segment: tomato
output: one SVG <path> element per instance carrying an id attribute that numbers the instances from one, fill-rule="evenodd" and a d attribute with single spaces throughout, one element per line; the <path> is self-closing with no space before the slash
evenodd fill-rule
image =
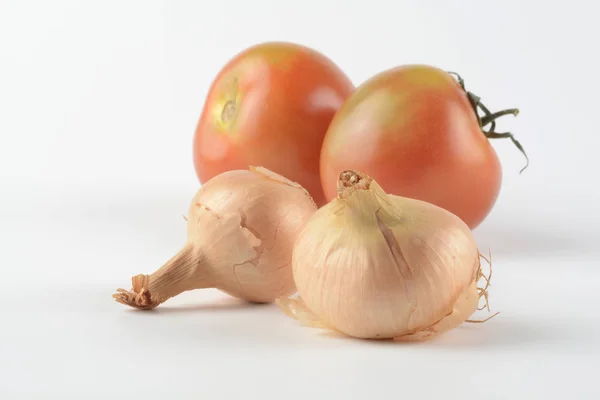
<path id="1" fill-rule="evenodd" d="M 199 180 L 204 182 L 225 171 L 246 168 L 250 165 L 265 167 L 299 183 L 307 189 L 318 205 L 324 204 L 324 194 L 320 183 L 319 164 L 320 151 L 325 133 L 335 113 L 354 89 L 353 84 L 340 68 L 329 59 L 317 51 L 297 44 L 281 42 L 269 42 L 253 46 L 239 53 L 222 68 L 210 87 L 194 136 L 194 164 Z"/>
<path id="2" fill-rule="evenodd" d="M 469 96 L 460 82 L 448 72 L 426 65 L 407 65 L 384 71 L 359 86 L 340 109 L 332 121 L 323 144 L 321 156 L 321 175 L 323 187 L 328 201 L 336 196 L 336 183 L 339 173 L 346 169 L 354 169 L 370 175 L 389 193 L 426 201 L 447 209 L 461 218 L 472 228 L 478 226 L 490 212 L 500 191 L 502 176 L 501 166 L 496 153 L 482 129 L 476 108 L 477 99 Z M 494 133 L 493 117 L 485 123 L 493 123 L 493 128 L 487 134 L 491 137 L 509 137 L 514 140 L 509 133 Z M 519 110 L 505 110 L 501 114 L 515 113 Z"/>

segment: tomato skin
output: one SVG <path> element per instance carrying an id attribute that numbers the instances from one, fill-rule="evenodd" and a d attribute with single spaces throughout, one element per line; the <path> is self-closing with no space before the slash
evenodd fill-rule
<path id="1" fill-rule="evenodd" d="M 491 210 L 500 191 L 502 172 L 498 157 L 479 126 L 477 118 L 464 90 L 450 74 L 437 68 L 425 65 L 407 65 L 384 71 L 368 80 L 357 88 L 334 117 L 323 143 L 321 158 L 321 176 L 326 198 L 330 200 L 336 196 L 336 181 L 340 172 L 346 169 L 354 169 L 372 176 L 388 193 L 427 201 L 451 211 L 462 219 L 473 229 L 481 223 Z"/>
<path id="2" fill-rule="evenodd" d="M 246 168 L 250 165 L 265 167 L 301 184 L 309 191 L 318 205 L 324 204 L 324 194 L 320 183 L 319 164 L 320 151 L 325 133 L 335 113 L 354 89 L 354 85 L 338 66 L 319 52 L 297 44 L 282 42 L 267 42 L 250 47 L 237 55 L 224 66 L 211 85 L 194 135 L 194 165 L 199 181 L 204 182 L 225 171 Z"/>

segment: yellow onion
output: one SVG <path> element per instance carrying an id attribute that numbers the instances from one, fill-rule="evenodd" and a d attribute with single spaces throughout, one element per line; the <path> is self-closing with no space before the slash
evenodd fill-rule
<path id="1" fill-rule="evenodd" d="M 388 194 L 369 176 L 353 171 L 343 171 L 338 179 L 338 196 L 315 213 L 305 225 L 294 246 L 292 264 L 294 278 L 300 299 L 289 297 L 279 299 L 278 304 L 288 314 L 310 325 L 332 329 L 357 338 L 391 338 L 405 340 L 428 338 L 456 327 L 466 320 L 478 307 L 480 297 L 485 295 L 487 301 L 487 288 L 477 288 L 477 281 L 482 276 L 479 253 L 473 236 L 467 225 L 455 215 L 430 203 Z"/>
<path id="2" fill-rule="evenodd" d="M 113 296 L 118 302 L 140 309 L 151 309 L 184 291 L 206 288 L 216 288 L 233 296 L 253 302 L 268 302 L 295 291 L 291 265 L 293 244 L 302 226 L 317 208 L 307 191 L 300 185 L 264 168 L 251 168 L 247 170 L 228 171 L 215 177 L 202 186 L 191 202 L 188 218 L 188 240 L 181 250 L 161 268 L 149 275 L 137 275 L 132 278 L 132 289 L 128 291 L 121 289 Z"/>

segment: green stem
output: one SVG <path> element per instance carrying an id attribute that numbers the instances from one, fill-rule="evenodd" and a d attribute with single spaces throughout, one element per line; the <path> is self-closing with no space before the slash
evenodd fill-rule
<path id="1" fill-rule="evenodd" d="M 483 104 L 480 102 L 479 101 L 478 106 L 484 112 L 485 116 L 487 116 L 491 115 L 491 113 L 487 107 Z M 496 127 L 496 123 L 495 120 L 492 120 L 490 129 L 489 130 L 490 132 L 494 132 Z M 483 127 L 483 125 L 481 121 L 481 118 L 478 116 L 480 127 Z"/>
<path id="2" fill-rule="evenodd" d="M 528 167 L 529 163 L 529 159 L 523 147 L 520 143 L 514 136 L 511 132 L 501 133 L 484 131 L 485 136 L 489 139 L 508 138 L 512 141 L 514 145 L 518 148 L 525 157 L 527 162 L 525 166 L 521 169 L 520 174 Z"/>
<path id="3" fill-rule="evenodd" d="M 482 125 L 485 126 L 493 121 L 498 118 L 505 115 L 512 115 L 517 116 L 519 113 L 519 109 L 506 109 L 508 110 L 504 110 L 489 114 L 481 118 Z"/>
<path id="4" fill-rule="evenodd" d="M 455 76 L 456 77 L 459 84 L 462 88 L 462 89 L 466 91 L 464 83 L 464 81 L 460 75 L 458 73 L 454 72 L 448 71 L 448 73 Z"/>
<path id="5" fill-rule="evenodd" d="M 499 133 L 495 132 L 496 126 L 496 119 L 506 115 L 512 115 L 516 116 L 520 113 L 518 109 L 508 109 L 492 113 L 481 101 L 480 97 L 466 90 L 464 80 L 458 73 L 452 72 L 447 72 L 456 77 L 458 83 L 465 92 L 470 103 L 474 111 L 481 129 L 486 138 L 491 139 L 508 138 L 526 158 L 526 165 L 521 169 L 520 174 L 529 166 L 529 159 L 523 147 L 518 140 L 516 140 L 513 134 L 509 132 Z M 486 131 L 482 129 L 488 125 L 491 127 Z M 479 110 L 483 112 L 483 116 L 480 115 Z"/>

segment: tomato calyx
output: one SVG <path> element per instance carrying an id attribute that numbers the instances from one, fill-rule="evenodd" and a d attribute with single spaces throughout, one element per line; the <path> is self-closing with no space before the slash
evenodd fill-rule
<path id="1" fill-rule="evenodd" d="M 519 109 L 507 109 L 492 113 L 481 101 L 481 98 L 473 93 L 467 90 L 464 83 L 464 79 L 457 73 L 448 71 L 449 74 L 455 76 L 458 82 L 458 83 L 465 92 L 470 103 L 474 111 L 483 134 L 489 139 L 497 139 L 508 138 L 526 158 L 526 165 L 521 169 L 520 174 L 529 166 L 529 159 L 523 147 L 511 132 L 496 132 L 496 119 L 506 115 L 512 115 L 517 116 L 519 113 Z M 488 125 L 491 126 L 487 130 L 485 129 Z M 480 109 L 483 114 L 484 115 L 480 115 Z"/>
<path id="2" fill-rule="evenodd" d="M 229 123 L 233 120 L 236 115 L 237 111 L 237 106 L 235 100 L 230 100 L 225 103 L 225 104 L 221 113 L 221 120 L 224 124 L 228 124 Z"/>
<path id="3" fill-rule="evenodd" d="M 238 80 L 235 76 L 231 81 L 225 83 L 219 100 L 215 108 L 215 118 L 217 125 L 226 130 L 229 130 L 237 117 L 239 110 L 240 96 Z"/>

